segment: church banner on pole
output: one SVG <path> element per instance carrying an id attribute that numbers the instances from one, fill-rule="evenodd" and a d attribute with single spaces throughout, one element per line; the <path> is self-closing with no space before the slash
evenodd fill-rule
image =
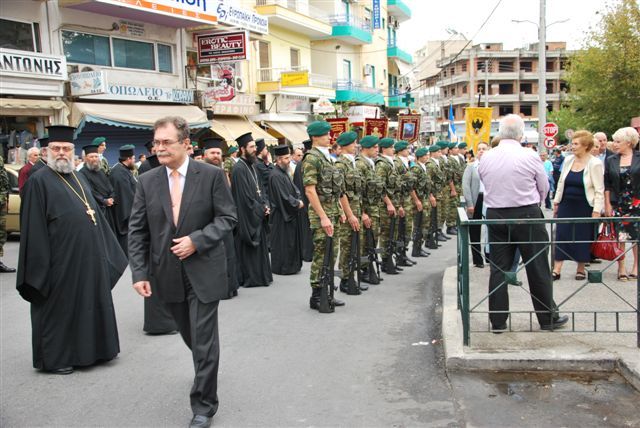
<path id="1" fill-rule="evenodd" d="M 491 122 L 493 107 L 467 107 L 465 110 L 466 134 L 465 143 L 466 141 L 468 147 L 476 153 L 478 143 L 481 142 L 490 143 L 490 138 Z"/>

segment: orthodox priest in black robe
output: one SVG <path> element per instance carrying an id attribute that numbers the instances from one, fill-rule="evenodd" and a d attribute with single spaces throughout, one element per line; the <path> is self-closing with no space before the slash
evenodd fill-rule
<path id="1" fill-rule="evenodd" d="M 269 192 L 272 206 L 270 230 L 271 265 L 273 274 L 286 275 L 298 273 L 302 266 L 302 261 L 298 225 L 298 212 L 303 206 L 300 192 L 293 183 L 288 174 L 290 159 L 289 147 L 286 145 L 276 146 L 274 151 L 276 158 L 276 165 L 271 172 L 269 180 Z"/>
<path id="2" fill-rule="evenodd" d="M 127 260 L 110 228 L 92 196 L 90 187 L 83 176 L 74 172 L 73 132 L 75 128 L 63 126 L 49 126 L 50 148 L 48 155 L 48 167 L 42 168 L 30 177 L 25 186 L 21 216 L 21 229 L 17 284 L 17 289 L 21 296 L 31 304 L 33 367 L 58 374 L 70 374 L 75 366 L 85 366 L 115 358 L 119 352 L 119 341 L 111 291 L 127 266 Z"/>
<path id="3" fill-rule="evenodd" d="M 298 162 L 295 169 L 293 179 L 294 184 L 301 194 L 304 207 L 298 211 L 298 219 L 297 224 L 299 232 L 300 246 L 301 250 L 302 260 L 306 262 L 311 262 L 313 253 L 313 239 L 308 216 L 308 210 L 309 202 L 304 191 L 302 166 L 303 162 Z M 303 143 L 305 148 L 305 153 L 311 149 L 311 141 L 306 139 Z"/>
<path id="4" fill-rule="evenodd" d="M 80 169 L 79 173 L 83 175 L 91 187 L 93 197 L 106 219 L 110 227 L 115 231 L 114 209 L 115 197 L 115 192 L 108 177 L 100 167 L 100 162 L 96 146 L 90 145 L 83 148 L 84 154 L 84 166 Z"/>
<path id="5" fill-rule="evenodd" d="M 116 197 L 115 208 L 115 228 L 116 236 L 125 254 L 128 254 L 127 241 L 129 218 L 134 199 L 137 180 L 133 174 L 135 166 L 134 145 L 125 145 L 120 147 L 119 152 L 119 162 L 112 167 L 109 175 L 109 179 L 114 189 Z"/>
<path id="6" fill-rule="evenodd" d="M 239 262 L 237 271 L 239 285 L 244 287 L 267 286 L 273 281 L 269 257 L 267 237 L 268 217 L 270 210 L 268 201 L 265 196 L 263 187 L 254 165 L 256 161 L 256 145 L 250 133 L 246 133 L 236 139 L 240 148 L 241 158 L 233 169 L 232 176 L 232 194 L 237 208 L 238 218 L 235 235 L 236 257 Z"/>

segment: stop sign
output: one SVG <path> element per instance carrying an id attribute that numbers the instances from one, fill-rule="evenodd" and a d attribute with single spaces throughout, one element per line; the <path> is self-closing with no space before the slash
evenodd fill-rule
<path id="1" fill-rule="evenodd" d="M 544 135 L 549 138 L 555 137 L 558 134 L 559 130 L 558 125 L 552 122 L 548 122 L 543 126 L 542 131 L 543 135 Z"/>

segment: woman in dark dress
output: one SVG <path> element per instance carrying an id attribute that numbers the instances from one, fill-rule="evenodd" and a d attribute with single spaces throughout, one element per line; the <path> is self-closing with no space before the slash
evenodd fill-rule
<path id="1" fill-rule="evenodd" d="M 604 167 L 601 161 L 590 154 L 594 144 L 593 135 L 587 131 L 577 131 L 574 135 L 571 145 L 573 155 L 566 158 L 563 165 L 554 199 L 554 213 L 557 218 L 571 218 L 600 217 L 601 212 L 604 208 Z M 592 223 L 568 223 L 557 225 L 556 234 L 555 259 L 552 276 L 554 280 L 559 279 L 561 270 L 564 260 L 572 260 L 578 263 L 575 279 L 582 280 L 586 279 L 585 264 L 591 260 L 591 242 L 594 238 L 594 228 Z M 570 241 L 581 241 L 575 244 Z"/>
<path id="2" fill-rule="evenodd" d="M 637 149 L 639 138 L 638 132 L 632 126 L 620 129 L 613 134 L 613 145 L 615 154 L 607 157 L 605 171 L 605 212 L 607 217 L 613 216 L 618 217 L 640 217 L 640 153 Z M 636 280 L 638 272 L 638 247 L 635 243 L 632 250 L 633 258 L 632 271 L 628 276 L 625 266 L 625 260 L 618 260 L 618 279 L 622 281 Z M 640 222 L 622 222 L 622 226 L 618 231 L 620 239 L 639 240 Z M 620 245 L 624 250 L 624 244 Z"/>

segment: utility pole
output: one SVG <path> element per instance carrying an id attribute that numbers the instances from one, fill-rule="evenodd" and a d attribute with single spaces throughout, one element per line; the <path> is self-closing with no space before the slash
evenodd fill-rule
<path id="1" fill-rule="evenodd" d="M 484 107 L 488 107 L 489 86 L 488 85 L 488 59 L 484 61 L 485 81 L 485 88 L 484 93 L 485 91 L 485 96 Z"/>
<path id="2" fill-rule="evenodd" d="M 539 38 L 538 51 L 539 55 L 538 72 L 539 97 L 538 106 L 538 116 L 539 120 L 538 127 L 538 145 L 539 153 L 541 153 L 543 149 L 543 141 L 544 137 L 542 133 L 542 129 L 546 122 L 546 47 L 546 0 L 540 0 L 540 12 L 538 29 L 539 31 Z"/>

